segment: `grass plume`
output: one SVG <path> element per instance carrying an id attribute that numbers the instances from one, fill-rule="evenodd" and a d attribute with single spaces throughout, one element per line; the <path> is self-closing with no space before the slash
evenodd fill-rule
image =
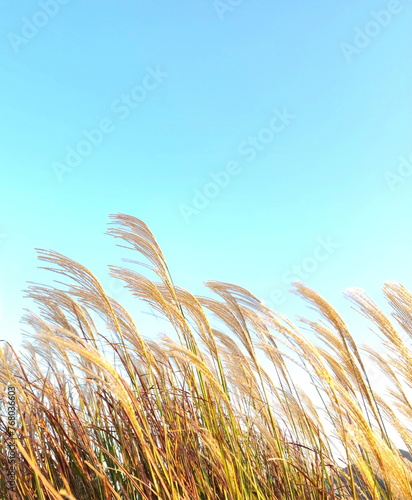
<path id="1" fill-rule="evenodd" d="M 7 344 L 0 349 L 0 376 L 2 419 L 0 446 L 0 489 L 3 498 L 78 500 L 257 500 L 412 499 L 412 468 L 407 454 L 412 452 L 412 409 L 409 392 L 412 385 L 412 294 L 400 284 L 386 283 L 383 292 L 394 313 L 388 318 L 360 289 L 349 290 L 348 297 L 383 338 L 385 351 L 377 353 L 369 346 L 359 347 L 339 314 L 319 294 L 299 283 L 294 290 L 318 312 L 319 320 L 300 319 L 299 326 L 266 306 L 245 289 L 228 283 L 209 282 L 205 285 L 219 298 L 197 297 L 174 284 L 161 249 L 145 223 L 122 213 L 111 217 L 109 234 L 144 257 L 141 267 L 148 268 L 154 279 L 127 268 L 110 267 L 110 275 L 122 281 L 130 293 L 166 320 L 172 333 L 156 342 L 149 332 L 144 336 L 126 309 L 106 293 L 98 279 L 84 266 L 56 252 L 39 251 L 39 257 L 47 269 L 67 281 L 58 288 L 31 284 L 27 295 L 37 304 L 38 314 L 29 311 L 24 319 L 33 331 L 18 354 Z M 16 428 L 16 493 L 7 491 L 7 432 L 5 421 L 6 387 L 15 386 L 18 421 Z M 294 370 L 305 371 L 319 394 L 316 402 L 297 385 Z M 377 392 L 366 368 L 372 363 L 390 383 L 385 395 Z M 345 463 L 338 462 L 333 442 L 339 443 Z M 405 444 L 403 453 L 393 444 L 394 435 Z M 310 329 L 317 341 L 309 340 L 302 327 Z"/>

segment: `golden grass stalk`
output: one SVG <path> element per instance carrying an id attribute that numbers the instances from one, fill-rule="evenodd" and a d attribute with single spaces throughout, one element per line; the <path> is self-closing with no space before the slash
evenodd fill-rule
<path id="1" fill-rule="evenodd" d="M 411 383 L 412 294 L 399 284 L 387 283 L 383 289 L 398 327 L 359 289 L 348 292 L 360 312 L 383 334 L 384 351 L 377 353 L 369 346 L 359 347 L 341 317 L 320 295 L 302 284 L 296 284 L 296 292 L 319 312 L 320 321 L 301 319 L 300 323 L 314 333 L 305 337 L 299 326 L 268 308 L 245 289 L 228 283 L 208 282 L 207 286 L 218 298 L 197 297 L 174 285 L 165 259 L 152 233 L 141 220 L 122 214 L 112 216 L 109 234 L 143 256 L 142 267 L 154 272 L 157 281 L 129 269 L 110 266 L 110 275 L 122 281 L 127 290 L 168 322 L 168 335 L 157 341 L 153 331 L 143 335 L 131 313 L 107 294 L 99 280 L 84 266 L 56 252 L 38 252 L 46 267 L 66 281 L 57 287 L 31 285 L 27 293 L 39 310 L 24 317 L 32 332 L 18 354 L 8 344 L 0 348 L 0 377 L 1 397 L 0 482 L 1 498 L 93 500 L 97 499 L 168 500 L 245 500 L 412 499 L 412 466 L 392 440 L 396 438 L 408 452 L 412 452 L 410 387 Z M 17 414 L 15 447 L 16 491 L 7 490 L 9 428 L 6 424 L 7 386 L 15 386 Z M 370 378 L 366 366 L 371 360 L 390 384 L 383 394 Z M 305 373 L 319 396 L 314 401 L 300 385 L 296 373 Z"/>

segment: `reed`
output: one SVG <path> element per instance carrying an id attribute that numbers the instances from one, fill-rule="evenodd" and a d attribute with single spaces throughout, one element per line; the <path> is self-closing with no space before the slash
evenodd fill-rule
<path id="1" fill-rule="evenodd" d="M 112 266 L 109 271 L 138 299 L 166 320 L 172 333 L 157 342 L 151 332 L 142 333 L 127 310 L 107 294 L 95 276 L 82 265 L 56 252 L 39 251 L 39 259 L 64 282 L 58 287 L 31 285 L 26 295 L 37 305 L 38 313 L 27 312 L 24 320 L 32 329 L 20 352 L 5 344 L 0 350 L 0 380 L 2 403 L 2 421 L 0 443 L 0 487 L 2 498 L 22 499 L 243 500 L 411 499 L 412 495 L 412 468 L 405 450 L 402 454 L 392 442 L 396 434 L 410 453 L 412 449 L 410 388 L 412 383 L 410 340 L 412 336 L 412 294 L 399 284 L 385 283 L 383 291 L 394 314 L 389 318 L 361 290 L 350 290 L 348 297 L 384 339 L 384 350 L 376 352 L 370 347 L 359 347 L 339 314 L 317 293 L 298 282 L 294 291 L 318 311 L 318 321 L 303 319 L 298 325 L 268 308 L 245 289 L 227 283 L 209 282 L 205 284 L 218 298 L 198 297 L 174 284 L 164 257 L 152 233 L 142 221 L 126 215 L 112 215 L 109 234 L 144 257 L 142 269 L 150 268 L 147 274 Z M 15 387 L 17 411 L 16 438 L 16 492 L 6 490 L 8 468 L 6 414 L 7 386 Z M 384 396 L 369 378 L 365 363 L 373 362 L 390 384 Z M 315 402 L 297 383 L 295 374 L 305 371 L 319 394 Z M 338 460 L 331 435 L 343 451 L 344 463 Z M 311 329 L 310 339 L 302 333 L 303 328 Z"/>

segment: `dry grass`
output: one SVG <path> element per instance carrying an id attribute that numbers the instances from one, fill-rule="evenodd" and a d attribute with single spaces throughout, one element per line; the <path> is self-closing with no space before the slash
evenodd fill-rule
<path id="1" fill-rule="evenodd" d="M 375 353 L 369 348 L 359 349 L 339 314 L 314 291 L 298 283 L 295 290 L 318 311 L 320 321 L 301 320 L 317 335 L 319 343 L 310 342 L 294 323 L 267 308 L 246 290 L 226 283 L 210 282 L 206 284 L 220 299 L 194 296 L 173 284 L 164 257 L 151 232 L 142 221 L 123 215 L 113 216 L 109 233 L 145 256 L 147 266 L 158 276 L 155 281 L 128 269 L 111 268 L 111 274 L 167 321 L 176 334 L 159 342 L 143 336 L 126 310 L 106 293 L 96 278 L 83 266 L 57 253 L 40 251 L 40 260 L 71 283 L 59 289 L 33 285 L 28 294 L 39 305 L 39 316 L 29 312 L 25 320 L 35 330 L 18 355 L 9 345 L 0 350 L 0 381 L 2 401 L 6 402 L 6 385 L 15 385 L 18 405 L 16 493 L 6 492 L 7 455 L 5 426 L 1 427 L 0 464 L 0 488 L 4 498 L 31 499 L 85 499 L 234 500 L 371 498 L 412 499 L 412 475 L 410 463 L 403 458 L 388 436 L 389 428 L 400 437 L 409 453 L 412 449 L 411 419 L 412 407 L 407 395 L 412 382 L 410 338 L 412 334 L 412 295 L 399 284 L 386 284 L 383 290 L 394 313 L 390 320 L 361 291 L 353 290 L 349 297 L 385 339 L 385 352 Z M 365 360 L 371 358 L 392 382 L 384 399 L 368 380 Z M 296 383 L 295 370 L 306 370 L 319 393 L 319 404 L 313 402 Z M 331 431 L 341 443 L 347 467 L 338 462 L 332 446 Z M 100 322 L 92 321 L 97 313 Z"/>

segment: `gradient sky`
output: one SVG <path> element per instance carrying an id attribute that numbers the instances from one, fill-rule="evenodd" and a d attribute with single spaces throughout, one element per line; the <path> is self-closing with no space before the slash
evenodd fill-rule
<path id="1" fill-rule="evenodd" d="M 0 1 L 0 95 L 2 115 L 0 122 L 0 338 L 20 342 L 19 317 L 31 303 L 21 297 L 27 281 L 51 283 L 52 276 L 39 269 L 34 248 L 54 249 L 88 266 L 116 298 L 122 294 L 106 276 L 105 264 L 121 264 L 121 257 L 139 258 L 117 248 L 105 232 L 109 214 L 123 212 L 144 220 L 155 234 L 164 251 L 176 283 L 200 294 L 207 279 L 237 283 L 288 315 L 305 314 L 305 305 L 285 293 L 304 268 L 303 281 L 320 292 L 347 316 L 352 314 L 341 293 L 348 287 L 361 287 L 382 303 L 380 288 L 385 280 L 398 280 L 412 289 L 411 195 L 412 191 L 411 90 L 412 5 L 410 1 L 307 1 L 231 0 L 157 1 L 107 0 Z M 89 152 L 69 172 L 66 155 L 77 148 Z M 356 338 L 367 341 L 369 333 L 360 322 Z M 87 134 L 94 136 L 95 145 L 83 144 Z M 216 188 L 214 177 L 227 185 Z M 101 126 L 105 133 L 90 132 Z"/>

